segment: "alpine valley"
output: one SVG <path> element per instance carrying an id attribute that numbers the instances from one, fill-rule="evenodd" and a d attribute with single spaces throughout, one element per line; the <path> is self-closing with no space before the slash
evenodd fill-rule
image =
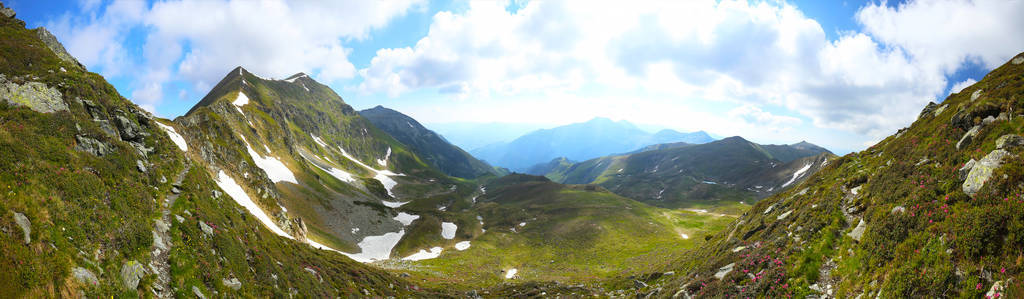
<path id="1" fill-rule="evenodd" d="M 0 195 L 0 297 L 145 298 L 520 298 L 545 297 L 728 298 L 986 298 L 1024 296 L 1024 259 L 1024 136 L 1024 53 L 938 104 L 930 103 L 910 126 L 861 151 L 841 156 L 809 142 L 775 145 L 759 144 L 738 136 L 716 139 L 704 131 L 644 130 L 630 123 L 603 118 L 531 132 L 512 140 L 465 151 L 407 114 L 380 106 L 358 112 L 330 87 L 301 72 L 280 80 L 263 77 L 241 66 L 223 70 L 224 77 L 183 115 L 170 119 L 155 116 L 123 96 L 101 75 L 88 71 L 46 28 L 31 29 L 0 3 Z"/>

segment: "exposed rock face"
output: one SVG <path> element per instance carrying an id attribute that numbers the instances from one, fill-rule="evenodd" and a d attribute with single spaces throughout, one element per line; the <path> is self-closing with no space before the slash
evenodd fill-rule
<path id="1" fill-rule="evenodd" d="M 58 111 L 68 111 L 68 106 L 64 101 L 60 92 L 55 88 L 49 87 L 42 83 L 36 82 L 28 82 L 21 84 L 9 81 L 6 77 L 0 74 L 0 97 L 9 103 L 15 105 L 25 106 L 35 111 L 43 113 L 50 113 Z"/>
<path id="2" fill-rule="evenodd" d="M 724 278 L 728 273 L 732 271 L 734 266 L 735 266 L 735 263 L 731 263 L 727 265 L 720 268 L 719 271 L 713 276 L 720 280 Z"/>
<path id="3" fill-rule="evenodd" d="M 919 115 L 919 119 L 933 112 L 937 109 L 938 105 L 937 104 L 933 102 L 929 102 Z"/>
<path id="4" fill-rule="evenodd" d="M 72 273 L 75 278 L 78 282 L 89 286 L 93 286 L 98 285 L 98 280 L 96 276 L 90 270 L 80 267 L 76 267 L 72 269 Z"/>
<path id="5" fill-rule="evenodd" d="M 978 89 L 974 91 L 971 96 L 971 101 L 977 100 L 981 95 L 983 90 L 982 89 Z"/>
<path id="6" fill-rule="evenodd" d="M 1019 56 L 1012 59 L 1011 63 L 1015 65 L 1018 65 L 1024 63 L 1024 56 Z"/>
<path id="7" fill-rule="evenodd" d="M 137 289 L 139 282 L 141 278 L 145 273 L 143 266 L 138 262 L 133 260 L 124 264 L 121 269 L 120 274 L 123 286 L 128 289 Z"/>
<path id="8" fill-rule="evenodd" d="M 113 147 L 107 144 L 96 139 L 80 135 L 76 135 L 76 144 L 75 149 L 79 151 L 87 152 L 96 156 L 103 156 L 113 151 L 114 149 Z"/>
<path id="9" fill-rule="evenodd" d="M 979 134 L 981 126 L 975 126 L 971 127 L 969 131 L 963 135 L 956 145 L 956 148 L 959 150 L 963 149 L 963 147 L 971 143 L 975 137 Z"/>
<path id="10" fill-rule="evenodd" d="M 16 15 L 15 11 L 12 9 L 4 6 L 2 2 L 0 2 L 0 15 L 2 15 L 5 17 L 10 18 L 14 18 Z"/>
<path id="11" fill-rule="evenodd" d="M 206 298 L 202 292 L 198 287 L 194 286 L 191 287 L 193 288 L 191 288 L 194 295 L 196 295 L 196 297 L 202 299 L 206 299 Z"/>
<path id="12" fill-rule="evenodd" d="M 995 169 L 1001 165 L 1004 158 L 1010 155 L 1010 153 L 1002 149 L 998 149 L 991 152 L 978 162 L 975 165 L 970 171 L 962 187 L 963 191 L 969 196 L 974 197 L 977 193 L 984 185 L 986 181 L 990 178 Z"/>
<path id="13" fill-rule="evenodd" d="M 35 30 L 38 36 L 43 42 L 56 56 L 62 60 L 73 64 L 84 69 L 84 66 L 76 60 L 73 56 L 69 54 L 63 46 L 52 33 L 51 33 L 43 27 L 40 27 Z"/>
<path id="14" fill-rule="evenodd" d="M 23 214 L 16 212 L 14 214 L 15 223 L 16 222 L 22 230 L 24 235 L 24 243 L 28 245 L 31 241 L 31 224 L 28 218 Z"/>
<path id="15" fill-rule="evenodd" d="M 1008 150 L 1019 147 L 1024 146 L 1024 137 L 1014 134 L 1008 134 L 1002 136 L 996 140 L 996 148 L 1001 149 Z"/>

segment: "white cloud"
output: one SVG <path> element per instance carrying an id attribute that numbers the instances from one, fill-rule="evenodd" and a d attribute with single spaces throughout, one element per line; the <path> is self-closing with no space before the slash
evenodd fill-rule
<path id="1" fill-rule="evenodd" d="M 544 92 L 552 95 L 586 93 L 588 86 L 597 85 L 674 96 L 678 99 L 714 101 L 756 121 L 791 123 L 752 110 L 763 105 L 780 106 L 808 118 L 815 127 L 843 130 L 861 135 L 863 139 L 876 139 L 910 123 L 924 105 L 945 92 L 946 77 L 967 59 L 978 59 L 989 67 L 1000 64 L 1022 48 L 1024 18 L 1016 18 L 1024 2 L 983 3 L 918 1 L 892 9 L 883 4 L 866 6 L 856 16 L 867 32 L 843 32 L 835 41 L 829 41 L 820 25 L 789 4 L 727 1 L 625 2 L 530 2 L 513 14 L 505 10 L 502 3 L 474 3 L 463 13 L 438 12 L 427 36 L 411 47 L 380 50 L 369 67 L 358 71 L 364 80 L 359 89 L 368 92 L 383 92 L 393 97 L 422 88 L 476 98 L 502 98 L 521 93 Z M 635 97 L 629 103 L 646 102 L 659 102 L 651 98 Z M 522 117 L 537 117 L 536 112 Z"/>
<path id="2" fill-rule="evenodd" d="M 974 79 L 972 78 L 969 78 L 957 83 L 952 86 L 949 92 L 949 94 L 958 93 L 962 91 L 965 87 L 966 88 L 978 82 Z"/>
<path id="3" fill-rule="evenodd" d="M 756 106 L 748 104 L 747 105 L 743 105 L 732 110 L 727 114 L 730 116 L 739 119 L 749 124 L 754 125 L 762 126 L 767 129 L 775 131 L 781 131 L 789 127 L 801 124 L 801 120 L 797 118 L 789 116 L 777 115 L 771 113 L 763 110 Z"/>
<path id="4" fill-rule="evenodd" d="M 124 0 L 111 3 L 97 16 L 86 18 L 66 16 L 46 26 L 62 29 L 55 32 L 65 42 L 70 52 L 91 68 L 98 68 L 107 77 L 117 77 L 133 70 L 132 100 L 153 108 L 163 100 L 163 86 L 173 79 L 188 82 L 200 93 L 205 92 L 231 69 L 240 65 L 257 74 L 269 77 L 282 78 L 300 71 L 309 73 L 322 82 L 329 83 L 352 78 L 357 71 L 348 58 L 350 50 L 344 46 L 344 41 L 364 39 L 372 29 L 383 27 L 391 20 L 418 6 L 422 0 L 368 1 L 308 1 L 288 2 L 281 0 L 250 1 L 244 0 L 213 1 L 205 0 L 179 0 L 159 1 L 147 7 L 144 1 Z M 125 46 L 141 42 L 141 55 L 127 52 Z M 143 34 L 143 41 L 129 40 L 129 34 L 133 32 Z M 84 1 L 82 7 L 96 7 L 96 2 Z"/>

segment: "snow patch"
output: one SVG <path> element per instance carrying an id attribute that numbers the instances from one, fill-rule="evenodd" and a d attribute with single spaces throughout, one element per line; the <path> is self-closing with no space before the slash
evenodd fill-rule
<path id="1" fill-rule="evenodd" d="M 328 166 L 326 169 L 320 166 L 315 163 L 311 163 L 315 166 L 326 172 L 336 178 L 344 182 L 351 183 L 355 182 L 356 180 L 352 174 L 342 170 Z"/>
<path id="2" fill-rule="evenodd" d="M 238 95 L 235 101 L 232 102 L 232 104 L 238 107 L 241 107 L 249 103 L 250 101 L 249 99 L 243 92 L 239 91 Z"/>
<path id="3" fill-rule="evenodd" d="M 348 154 L 344 149 L 339 146 L 338 148 L 341 152 L 344 157 L 361 166 L 376 173 L 374 178 L 381 182 L 385 188 L 389 196 L 395 197 L 392 190 L 398 183 L 390 177 L 393 176 L 402 176 L 402 174 L 397 174 L 388 170 L 378 170 L 371 167 L 363 163 L 354 157 Z"/>
<path id="4" fill-rule="evenodd" d="M 216 182 L 219 187 L 237 203 L 245 208 L 261 222 L 276 234 L 290 239 L 294 238 L 278 227 L 275 223 L 256 203 L 252 201 L 242 188 L 229 176 L 222 170 L 218 174 Z"/>
<path id="5" fill-rule="evenodd" d="M 392 152 L 391 147 L 388 147 L 385 157 L 382 159 L 377 159 L 377 163 L 382 166 L 385 167 L 387 166 L 387 162 Z"/>
<path id="6" fill-rule="evenodd" d="M 356 245 L 360 247 L 361 252 L 356 254 L 342 253 L 357 261 L 366 263 L 381 260 L 389 259 L 392 250 L 398 243 L 404 235 L 404 229 L 398 232 L 390 232 L 382 235 L 366 237 Z"/>
<path id="7" fill-rule="evenodd" d="M 444 239 L 453 239 L 457 230 L 457 225 L 451 222 L 442 222 L 441 226 L 442 230 L 441 235 Z"/>
<path id="8" fill-rule="evenodd" d="M 393 208 L 398 208 L 410 202 L 406 201 L 408 202 L 403 202 L 391 201 L 381 200 L 382 204 L 388 207 Z"/>
<path id="9" fill-rule="evenodd" d="M 188 148 L 187 149 L 187 144 L 184 138 L 176 132 L 176 131 L 173 127 L 163 124 L 159 122 L 154 122 L 168 134 L 170 138 L 176 145 L 181 151 L 187 152 Z"/>
<path id="10" fill-rule="evenodd" d="M 322 139 L 315 135 L 313 135 L 312 133 L 310 134 L 314 141 L 316 143 L 321 146 L 326 148 L 327 146 L 327 145 Z"/>
<path id="11" fill-rule="evenodd" d="M 421 260 L 438 258 L 443 250 L 441 247 L 434 247 L 427 251 L 422 249 L 418 252 L 414 254 L 407 257 L 403 258 L 403 260 L 417 261 Z"/>
<path id="12" fill-rule="evenodd" d="M 469 241 L 462 241 L 455 244 L 455 248 L 460 251 L 466 250 L 466 249 L 470 248 L 471 244 L 471 242 Z"/>
<path id="13" fill-rule="evenodd" d="M 515 277 L 518 271 L 514 268 L 507 270 L 506 273 L 505 278 L 507 279 L 511 279 Z"/>
<path id="14" fill-rule="evenodd" d="M 794 182 L 805 173 L 809 170 L 812 165 L 812 163 L 808 163 L 803 167 L 795 172 L 790 180 L 782 185 L 783 188 L 793 183 Z"/>
<path id="15" fill-rule="evenodd" d="M 402 226 L 406 226 L 411 225 L 412 222 L 421 217 L 418 215 L 414 215 L 403 212 L 399 212 L 397 216 L 393 218 L 394 220 L 398 221 L 404 225 Z"/>
<path id="16" fill-rule="evenodd" d="M 285 181 L 298 184 L 293 172 L 278 159 L 271 156 L 264 157 L 254 151 L 247 141 L 244 136 L 240 136 L 243 141 L 246 145 L 248 153 L 254 161 L 255 165 L 264 170 L 269 178 L 275 183 Z"/>

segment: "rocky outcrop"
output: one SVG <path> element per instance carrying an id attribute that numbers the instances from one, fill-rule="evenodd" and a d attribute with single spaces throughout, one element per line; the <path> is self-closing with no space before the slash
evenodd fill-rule
<path id="1" fill-rule="evenodd" d="M 103 156 L 113 151 L 114 147 L 108 144 L 93 138 L 81 135 L 75 135 L 76 141 L 75 149 L 79 151 L 87 152 L 96 156 Z"/>
<path id="2" fill-rule="evenodd" d="M 132 290 L 137 289 L 141 278 L 144 276 L 145 272 L 144 267 L 138 262 L 133 260 L 128 262 L 123 265 L 120 271 L 120 276 L 122 284 L 125 288 Z"/>
<path id="3" fill-rule="evenodd" d="M 201 230 L 202 231 L 206 234 L 208 235 L 212 235 L 214 232 L 213 228 L 208 225 L 203 221 L 199 221 L 199 226 Z"/>
<path id="4" fill-rule="evenodd" d="M 242 285 L 242 283 L 236 278 L 233 277 L 229 279 L 222 279 L 222 283 L 224 286 L 236 291 L 240 289 Z"/>
<path id="5" fill-rule="evenodd" d="M 84 66 L 76 60 L 73 56 L 69 54 L 63 46 L 52 33 L 50 33 L 47 29 L 43 27 L 38 27 L 35 31 L 39 39 L 60 59 L 67 62 L 84 69 Z"/>
<path id="6" fill-rule="evenodd" d="M 927 115 L 932 113 L 936 110 L 938 106 L 937 104 L 933 102 L 929 102 L 919 115 L 918 119 L 922 118 Z"/>
<path id="7" fill-rule="evenodd" d="M 15 212 L 14 215 L 14 219 L 17 225 L 22 229 L 24 237 L 24 243 L 28 245 L 31 241 L 31 224 L 29 220 L 25 215 L 21 213 Z"/>
<path id="8" fill-rule="evenodd" d="M 972 159 L 967 162 L 960 168 L 958 170 L 958 178 L 961 182 L 962 181 L 966 180 L 970 172 L 974 167 L 976 165 L 977 161 L 973 159 Z"/>
<path id="9" fill-rule="evenodd" d="M 997 168 L 1001 165 L 1004 158 L 1011 154 L 1005 150 L 997 149 L 989 153 L 972 168 L 962 186 L 962 191 L 973 198 L 984 185 L 986 181 L 990 178 L 996 168 Z"/>
<path id="10" fill-rule="evenodd" d="M 0 2 L 0 15 L 1 15 L 8 18 L 14 18 L 16 15 L 15 11 L 12 9 L 4 6 L 2 2 Z"/>
<path id="11" fill-rule="evenodd" d="M 1024 146 L 1024 137 L 1014 134 L 1008 134 L 1000 137 L 996 140 L 995 144 L 997 149 L 1001 149 L 1008 150 Z"/>
<path id="12" fill-rule="evenodd" d="M 863 235 L 866 230 L 867 226 L 866 222 L 862 219 L 861 218 L 858 224 L 848 235 L 852 238 L 857 241 L 860 241 Z"/>
<path id="13" fill-rule="evenodd" d="M 961 151 L 965 146 L 971 143 L 975 137 L 979 134 L 981 127 L 976 125 L 970 128 L 957 143 L 956 148 Z"/>
<path id="14" fill-rule="evenodd" d="M 68 111 L 68 106 L 64 101 L 61 94 L 56 88 L 50 87 L 43 83 L 37 82 L 26 82 L 19 84 L 8 80 L 4 75 L 0 74 L 0 98 L 13 105 L 25 106 L 35 111 L 43 113 L 51 113 L 59 111 Z"/>

